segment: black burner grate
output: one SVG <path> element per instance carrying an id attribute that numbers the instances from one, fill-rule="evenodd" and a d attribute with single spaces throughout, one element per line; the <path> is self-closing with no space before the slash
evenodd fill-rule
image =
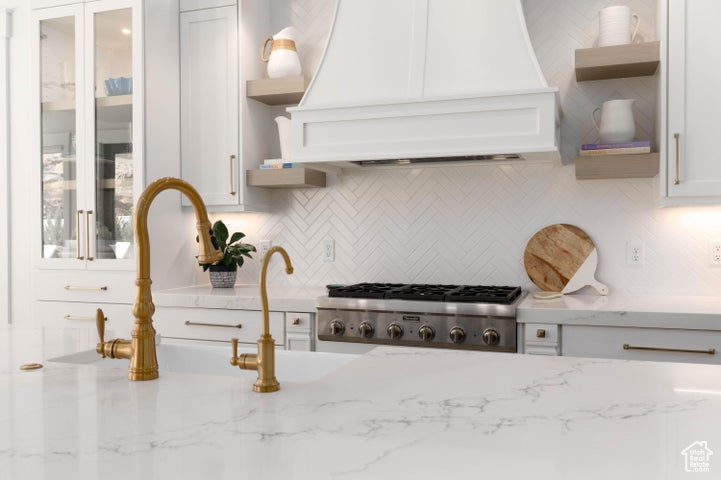
<path id="1" fill-rule="evenodd" d="M 385 298 L 394 299 L 418 300 L 433 301 L 445 301 L 448 293 L 459 287 L 457 285 L 409 284 L 400 288 L 394 289 L 389 291 Z"/>
<path id="2" fill-rule="evenodd" d="M 521 287 L 501 286 L 467 286 L 432 284 L 404 284 L 382 283 L 360 283 L 355 285 L 343 286 L 328 286 L 329 297 L 397 299 L 453 302 L 511 304 L 522 292 Z"/>
<path id="3" fill-rule="evenodd" d="M 521 287 L 499 286 L 462 286 L 448 294 L 445 299 L 448 302 L 479 302 L 490 303 L 511 304 L 521 293 Z"/>
<path id="4" fill-rule="evenodd" d="M 385 298 L 388 291 L 404 286 L 404 284 L 378 283 L 360 283 L 355 285 L 332 287 L 328 287 L 330 297 L 364 298 Z"/>

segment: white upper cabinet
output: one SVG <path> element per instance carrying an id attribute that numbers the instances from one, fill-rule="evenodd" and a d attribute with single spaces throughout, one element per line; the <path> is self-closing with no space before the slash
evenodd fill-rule
<path id="1" fill-rule="evenodd" d="M 209 211 L 254 211 L 268 209 L 268 192 L 245 185 L 245 170 L 256 168 L 265 159 L 272 120 L 266 106 L 253 104 L 245 96 L 245 79 L 260 77 L 260 63 L 259 52 L 263 39 L 270 33 L 266 2 L 244 1 L 240 11 L 237 5 L 213 7 L 219 2 L 206 1 L 182 2 L 180 15 L 181 129 L 181 175 L 199 191 Z M 208 5 L 214 8 L 201 8 Z"/>
<path id="2" fill-rule="evenodd" d="M 34 257 L 38 268 L 112 270 L 133 268 L 133 205 L 143 185 L 143 140 L 141 14 L 137 0 L 102 0 L 94 2 L 35 10 L 32 15 L 32 68 L 37 87 L 33 91 L 33 161 L 39 181 L 35 202 Z"/>
<path id="3" fill-rule="evenodd" d="M 667 83 L 667 106 L 665 114 L 665 159 L 661 169 L 664 203 L 677 204 L 721 203 L 721 161 L 719 157 L 719 124 L 717 117 L 721 109 L 721 65 L 717 60 L 721 55 L 721 31 L 718 27 L 718 20 L 721 16 L 721 3 L 717 0 L 668 0 L 667 53 L 665 79 Z"/>

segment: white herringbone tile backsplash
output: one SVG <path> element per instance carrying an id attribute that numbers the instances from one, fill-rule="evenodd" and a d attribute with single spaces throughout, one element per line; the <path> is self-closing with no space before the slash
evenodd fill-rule
<path id="1" fill-rule="evenodd" d="M 611 98 L 634 98 L 638 137 L 654 139 L 656 77 L 576 83 L 573 69 L 574 49 L 593 46 L 597 35 L 597 11 L 613 2 L 606 0 L 523 0 L 529 32 L 549 85 L 560 86 L 564 116 L 562 122 L 562 153 L 564 165 L 493 165 L 444 168 L 372 169 L 330 177 L 327 189 L 276 190 L 273 198 L 276 209 L 272 214 L 222 215 L 232 227 L 246 232 L 251 242 L 268 239 L 287 248 L 296 267 L 294 276 L 286 276 L 279 267 L 268 274 L 273 283 L 314 286 L 342 282 L 377 281 L 508 284 L 532 287 L 521 262 L 525 245 L 533 233 L 547 224 L 563 222 L 578 225 L 590 235 L 600 251 L 597 278 L 618 294 L 662 294 L 721 295 L 721 269 L 708 266 L 708 239 L 721 239 L 721 207 L 665 208 L 657 207 L 658 179 L 576 181 L 572 162 L 580 144 L 598 140 L 589 116 L 594 107 Z M 305 70 L 312 75 L 322 53 L 334 6 L 333 0 L 273 0 L 274 29 L 294 24 L 301 33 L 299 49 Z M 656 0 L 630 0 L 626 2 L 641 18 L 641 33 L 646 40 L 657 38 L 654 28 Z M 644 267 L 625 266 L 625 243 L 639 240 L 646 244 Z M 253 261 L 241 270 L 238 281 L 251 283 L 257 280 L 259 262 Z M 322 262 L 322 242 L 329 237 L 335 241 L 335 262 Z"/>

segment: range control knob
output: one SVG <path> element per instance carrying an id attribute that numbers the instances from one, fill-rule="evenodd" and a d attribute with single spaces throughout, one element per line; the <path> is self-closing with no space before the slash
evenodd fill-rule
<path id="1" fill-rule="evenodd" d="M 450 331 L 449 336 L 453 343 L 458 344 L 465 342 L 466 336 L 465 331 L 460 326 L 454 326 Z"/>
<path id="2" fill-rule="evenodd" d="M 373 336 L 374 332 L 374 326 L 367 322 L 363 322 L 359 325 L 358 330 L 361 336 L 365 338 L 369 338 Z"/>
<path id="3" fill-rule="evenodd" d="M 400 325 L 393 323 L 392 324 L 388 326 L 387 331 L 388 336 L 392 339 L 397 340 L 401 338 L 402 338 L 404 331 L 403 333 L 403 329 Z"/>
<path id="4" fill-rule="evenodd" d="M 489 345 L 497 345 L 500 340 L 500 335 L 495 329 L 491 328 L 486 328 L 482 333 L 482 337 L 484 342 Z"/>
<path id="5" fill-rule="evenodd" d="M 341 321 L 336 319 L 336 320 L 331 321 L 329 327 L 330 329 L 330 333 L 335 336 L 338 336 L 343 334 L 345 329 L 344 325 Z"/>
<path id="6" fill-rule="evenodd" d="M 431 326 L 427 325 L 422 325 L 418 330 L 419 337 L 424 341 L 428 342 L 434 339 L 435 333 L 434 329 Z"/>

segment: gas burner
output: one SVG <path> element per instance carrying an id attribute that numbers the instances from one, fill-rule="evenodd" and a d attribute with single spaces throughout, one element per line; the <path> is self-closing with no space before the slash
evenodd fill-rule
<path id="1" fill-rule="evenodd" d="M 512 303 L 521 293 L 521 287 L 499 286 L 462 286 L 448 293 L 445 299 L 448 302 L 479 302 L 509 304 Z"/>
<path id="2" fill-rule="evenodd" d="M 408 284 L 408 285 L 388 291 L 385 298 L 394 299 L 416 300 L 433 301 L 446 301 L 448 294 L 459 287 L 456 285 L 437 285 L 415 284 Z"/>
<path id="3" fill-rule="evenodd" d="M 348 286 L 336 286 L 328 287 L 330 297 L 361 298 L 385 298 L 387 292 L 404 286 L 404 284 L 380 283 L 361 283 Z"/>

